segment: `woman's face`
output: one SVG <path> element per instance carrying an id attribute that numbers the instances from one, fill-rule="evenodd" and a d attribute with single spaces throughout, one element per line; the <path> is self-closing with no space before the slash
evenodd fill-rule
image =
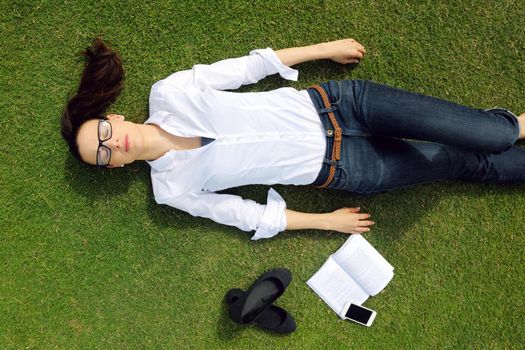
<path id="1" fill-rule="evenodd" d="M 143 138 L 138 125 L 124 120 L 124 116 L 120 115 L 108 115 L 106 121 L 99 123 L 99 119 L 87 120 L 80 128 L 77 137 L 77 141 L 81 158 L 88 163 L 94 165 L 106 165 L 110 168 L 123 166 L 137 160 L 140 153 L 143 147 Z"/>

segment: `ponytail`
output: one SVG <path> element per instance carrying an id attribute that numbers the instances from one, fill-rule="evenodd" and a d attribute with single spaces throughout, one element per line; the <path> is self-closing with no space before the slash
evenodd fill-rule
<path id="1" fill-rule="evenodd" d="M 64 110 L 61 120 L 61 134 L 68 144 L 70 150 L 75 157 L 81 161 L 83 161 L 80 156 L 76 139 L 80 126 L 86 121 L 92 119 L 104 119 L 107 107 L 113 103 L 120 93 L 123 87 L 124 72 L 120 58 L 118 54 L 110 48 L 106 46 L 100 38 L 95 38 L 91 47 L 80 53 L 84 56 L 85 63 L 80 83 L 76 95 L 69 100 Z"/>

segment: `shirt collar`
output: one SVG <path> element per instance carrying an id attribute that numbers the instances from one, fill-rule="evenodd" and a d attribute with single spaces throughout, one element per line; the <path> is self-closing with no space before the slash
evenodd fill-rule
<path id="1" fill-rule="evenodd" d="M 173 167 L 173 163 L 172 159 L 170 155 L 171 151 L 169 151 L 162 156 L 156 159 L 151 161 L 147 161 L 147 162 L 152 168 L 153 169 L 160 172 L 169 170 Z"/>
<path id="2" fill-rule="evenodd" d="M 202 147 L 194 149 L 188 150 L 181 150 L 177 151 L 175 150 L 171 150 L 167 152 L 162 156 L 156 159 L 157 160 L 147 161 L 151 167 L 155 170 L 160 171 L 166 171 L 172 169 L 175 165 L 176 161 L 180 161 L 188 159 L 195 156 L 195 155 L 202 151 Z"/>

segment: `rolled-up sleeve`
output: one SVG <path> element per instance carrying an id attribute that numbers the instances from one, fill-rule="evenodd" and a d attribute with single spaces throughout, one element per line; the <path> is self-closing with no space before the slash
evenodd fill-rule
<path id="1" fill-rule="evenodd" d="M 257 230 L 251 239 L 256 240 L 263 238 L 271 238 L 280 232 L 285 230 L 287 224 L 285 212 L 286 204 L 282 197 L 272 188 L 268 192 L 267 202 L 265 209 L 259 223 Z"/>
<path id="2" fill-rule="evenodd" d="M 256 231 L 251 240 L 257 240 L 263 238 L 270 238 L 285 230 L 287 224 L 285 211 L 286 205 L 282 197 L 275 190 L 270 189 L 268 193 L 267 204 L 263 205 L 248 199 L 244 199 L 239 196 L 226 194 L 219 194 L 212 192 L 189 193 L 175 198 L 168 198 L 164 200 L 156 200 L 161 204 L 166 204 L 189 213 L 194 216 L 208 218 L 218 223 L 227 225 L 234 226 L 244 231 Z"/>
<path id="3" fill-rule="evenodd" d="M 298 71 L 287 66 L 282 63 L 275 52 L 271 48 L 252 50 L 247 56 L 222 60 L 212 64 L 207 65 L 203 64 L 197 64 L 190 70 L 186 70 L 174 73 L 161 81 L 163 86 L 175 88 L 176 87 L 182 88 L 193 87 L 203 90 L 207 88 L 211 88 L 219 90 L 232 89 L 236 89 L 243 85 L 255 83 L 267 76 L 278 73 L 285 79 L 294 81 L 298 79 Z"/>

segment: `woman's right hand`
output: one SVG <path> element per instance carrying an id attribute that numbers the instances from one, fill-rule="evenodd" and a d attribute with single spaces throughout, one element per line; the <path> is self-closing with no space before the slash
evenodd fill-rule
<path id="1" fill-rule="evenodd" d="M 328 42 L 321 44 L 327 58 L 328 58 L 335 62 L 343 64 L 353 64 L 358 63 L 363 58 L 366 53 L 364 46 L 360 44 L 360 43 L 353 39 L 343 39 L 335 41 Z"/>
<path id="2" fill-rule="evenodd" d="M 370 231 L 370 227 L 375 223 L 369 219 L 371 215 L 366 213 L 360 213 L 360 208 L 341 208 L 327 214 L 328 216 L 328 229 L 349 234 L 362 233 Z"/>

